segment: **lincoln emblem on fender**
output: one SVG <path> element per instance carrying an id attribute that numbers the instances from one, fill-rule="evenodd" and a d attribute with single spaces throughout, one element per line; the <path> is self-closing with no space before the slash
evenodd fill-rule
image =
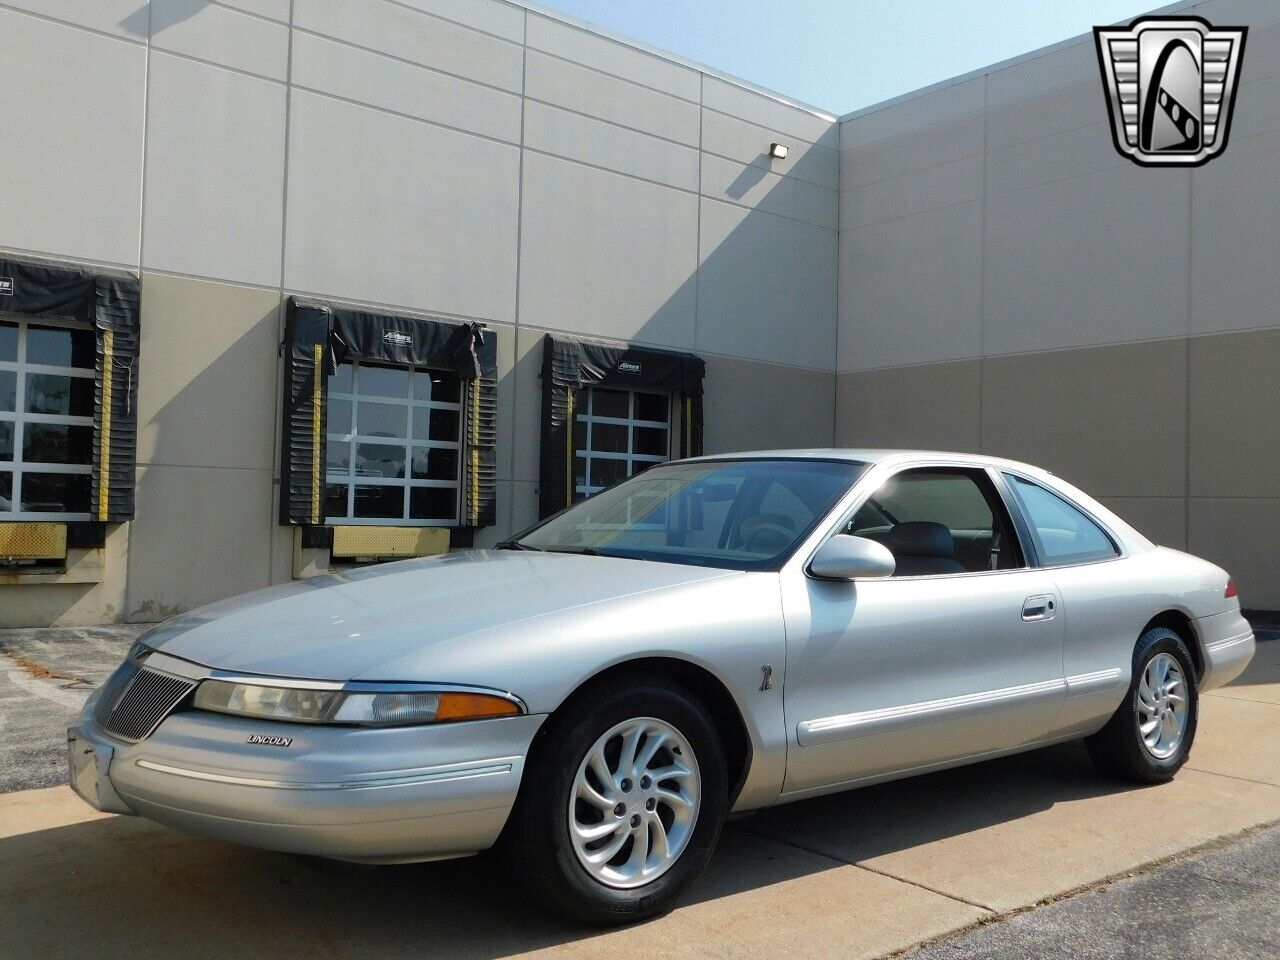
<path id="1" fill-rule="evenodd" d="M 1142 166 L 1198 166 L 1225 150 L 1247 27 L 1215 28 L 1202 19 L 1187 17 L 1143 17 L 1127 28 L 1094 28 L 1116 149 Z"/>

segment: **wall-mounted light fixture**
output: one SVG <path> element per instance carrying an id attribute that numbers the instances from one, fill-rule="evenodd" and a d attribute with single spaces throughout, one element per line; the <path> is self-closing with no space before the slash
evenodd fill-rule
<path id="1" fill-rule="evenodd" d="M 781 160 L 787 158 L 789 151 L 789 147 L 783 143 L 770 143 L 769 152 L 769 156 L 774 159 Z"/>

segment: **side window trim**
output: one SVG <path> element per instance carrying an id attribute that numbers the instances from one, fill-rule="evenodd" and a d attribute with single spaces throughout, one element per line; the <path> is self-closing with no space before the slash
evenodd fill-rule
<path id="1" fill-rule="evenodd" d="M 808 562 L 826 540 L 845 531 L 861 509 L 874 499 L 876 492 L 896 478 L 907 473 L 950 470 L 959 473 L 985 476 L 990 484 L 996 503 L 989 503 L 993 510 L 993 529 L 1002 523 L 996 512 L 999 508 L 1004 508 L 1004 520 L 1012 527 L 1019 542 L 1022 564 L 1017 567 L 993 570 L 964 571 L 960 573 L 925 574 L 890 578 L 896 580 L 930 579 L 944 577 L 983 576 L 1024 572 L 1035 567 L 1035 553 L 1027 550 L 1028 535 L 1021 528 L 1022 516 L 1009 505 L 1007 488 L 997 469 L 981 463 L 930 460 L 899 464 L 885 475 L 873 490 L 857 499 L 840 514 L 841 519 L 821 538 L 809 553 L 803 567 L 807 569 Z M 977 483 L 979 492 L 987 499 L 987 492 Z"/>
<path id="2" fill-rule="evenodd" d="M 988 467 L 987 471 L 993 485 L 1004 504 L 1006 513 L 1010 518 L 1021 549 L 1025 568 L 1037 569 L 1045 567 L 1036 547 L 1029 521 L 1024 512 L 1006 477 L 1006 472 L 996 467 Z"/>
<path id="3" fill-rule="evenodd" d="M 1057 563 L 1045 562 L 1032 542 L 1032 553 L 1036 558 L 1036 566 L 1042 569 L 1059 569 L 1111 562 L 1128 556 L 1127 547 L 1111 528 L 1092 512 L 1061 491 L 1033 477 L 1012 469 L 1001 468 L 1001 479 L 1022 520 L 1026 525 L 1026 536 L 1032 541 L 1031 522 L 1019 497 L 1008 482 L 1007 477 L 1013 477 L 1044 490 L 1078 512 L 1097 527 L 1111 544 L 1113 551 L 1112 556 Z"/>

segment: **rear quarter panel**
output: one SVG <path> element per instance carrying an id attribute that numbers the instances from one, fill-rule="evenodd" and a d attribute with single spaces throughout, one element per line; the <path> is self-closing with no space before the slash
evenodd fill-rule
<path id="1" fill-rule="evenodd" d="M 1225 613 L 1233 603 L 1222 596 L 1227 578 L 1226 572 L 1198 558 L 1165 548 L 1153 548 L 1107 562 L 1053 569 L 1061 601 L 1061 614 L 1065 619 L 1064 675 L 1069 678 L 1118 670 L 1114 683 L 1074 697 L 1069 690 L 1063 709 L 1062 727 L 1088 732 L 1101 726 L 1117 708 L 1131 679 L 1133 651 L 1144 627 L 1156 616 L 1172 609 L 1191 620 L 1199 655 L 1203 663 L 1204 650 L 1196 620 Z"/>

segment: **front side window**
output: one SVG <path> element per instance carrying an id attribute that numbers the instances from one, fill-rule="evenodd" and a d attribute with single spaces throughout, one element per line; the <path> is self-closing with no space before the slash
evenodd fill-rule
<path id="1" fill-rule="evenodd" d="M 591 387 L 582 390 L 576 418 L 579 447 L 576 451 L 574 476 L 575 492 L 578 497 L 589 497 L 620 481 L 670 459 L 670 398 L 667 394 Z"/>
<path id="2" fill-rule="evenodd" d="M 394 523 L 427 526 L 453 525 L 458 523 L 461 456 L 461 383 L 456 374 L 441 371 L 387 367 L 346 362 L 330 380 L 326 440 L 326 520 L 332 523 Z"/>
<path id="3" fill-rule="evenodd" d="M 928 468 L 904 471 L 888 479 L 856 513 L 846 532 L 882 542 L 894 555 L 896 563 L 895 577 L 967 573 L 1022 567 L 1022 560 L 1006 513 L 989 478 L 983 470 Z"/>
<path id="4" fill-rule="evenodd" d="M 1043 566 L 1056 566 L 1110 559 L 1119 555 L 1116 545 L 1097 523 L 1077 508 L 1042 486 L 1017 476 L 1006 474 L 1006 478 L 1019 502 L 1030 526 L 1037 553 Z"/>
<path id="5" fill-rule="evenodd" d="M 37 519 L 90 520 L 93 446 L 96 342 L 94 330 L 25 320 L 0 320 L 0 519 Z"/>
<path id="6" fill-rule="evenodd" d="M 580 553 L 745 570 L 777 569 L 863 472 L 865 464 L 850 461 L 796 460 L 714 460 L 659 465 L 564 511 L 512 543 L 517 548 L 551 552 Z"/>

